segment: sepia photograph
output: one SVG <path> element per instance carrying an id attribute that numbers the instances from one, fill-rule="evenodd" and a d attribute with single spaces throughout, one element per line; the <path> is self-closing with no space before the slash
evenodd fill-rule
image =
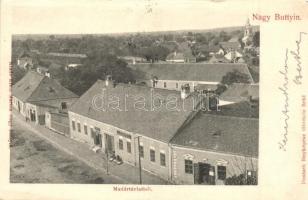
<path id="1" fill-rule="evenodd" d="M 83 200 L 88 199 L 137 200 L 166 199 L 170 200 L 193 199 L 199 200 L 242 199 L 307 200 L 307 127 L 308 5 L 306 0 L 178 0 L 0 0 L 0 174 L 0 200 Z"/>
<path id="2" fill-rule="evenodd" d="M 237 26 L 210 28 L 205 24 L 202 29 L 191 29 L 159 31 L 119 32 L 107 34 L 16 34 L 12 35 L 11 76 L 12 119 L 10 135 L 10 183 L 33 183 L 126 184 L 173 185 L 258 185 L 259 113 L 259 74 L 260 34 L 259 26 L 252 25 L 250 17 L 237 20 Z"/>

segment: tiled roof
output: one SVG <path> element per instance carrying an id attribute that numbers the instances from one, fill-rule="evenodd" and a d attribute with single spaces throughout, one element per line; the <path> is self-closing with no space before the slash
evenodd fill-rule
<path id="1" fill-rule="evenodd" d="M 251 102 L 248 100 L 243 101 L 230 104 L 223 105 L 219 106 L 219 111 L 211 110 L 213 111 L 206 111 L 205 113 L 220 115 L 227 116 L 239 117 L 250 118 L 259 118 L 259 103 L 258 99 L 256 100 L 254 100 Z"/>
<path id="2" fill-rule="evenodd" d="M 237 41 L 235 42 L 220 42 L 219 44 L 225 49 L 232 49 L 230 48 L 237 50 L 235 49 L 240 49 L 241 47 L 240 43 Z"/>
<path id="3" fill-rule="evenodd" d="M 27 57 L 30 58 L 31 57 L 29 53 L 25 52 L 23 52 L 19 57 L 19 58 L 23 58 Z"/>
<path id="4" fill-rule="evenodd" d="M 174 53 L 170 53 L 166 58 L 166 60 L 182 60 L 183 59 L 184 61 L 185 57 L 184 53 L 178 52 L 172 52 Z"/>
<path id="5" fill-rule="evenodd" d="M 233 37 L 227 42 L 238 42 L 239 40 L 239 38 L 237 37 Z"/>
<path id="6" fill-rule="evenodd" d="M 98 80 L 95 84 L 76 101 L 69 109 L 72 112 L 116 127 L 133 133 L 139 134 L 165 142 L 169 142 L 176 132 L 185 121 L 194 111 L 193 107 L 197 104 L 198 100 L 196 94 L 192 94 L 183 101 L 180 97 L 180 92 L 176 91 L 155 88 L 155 89 L 143 86 L 124 84 L 118 84 L 114 86 L 106 86 L 104 81 Z M 179 106 L 179 110 L 170 110 L 171 103 L 167 108 L 168 97 L 176 98 L 177 105 Z M 113 100 L 120 103 L 114 103 L 108 108 L 106 100 L 109 96 L 113 96 Z M 151 97 L 155 96 L 158 95 L 164 100 L 160 102 L 156 99 L 153 105 Z M 161 103 L 162 105 L 160 108 L 155 110 L 151 109 L 151 105 L 157 106 Z M 102 104 L 102 98 L 94 98 L 98 95 L 102 96 L 104 93 L 104 104 Z M 180 108 L 184 104 L 185 109 L 184 110 Z M 134 104 L 137 100 L 140 104 Z M 119 109 L 114 109 L 117 105 Z M 196 104 L 192 104 L 194 100 Z M 145 102 L 145 104 L 139 102 Z"/>
<path id="7" fill-rule="evenodd" d="M 33 71 L 29 71 L 22 79 L 12 86 L 12 95 L 25 102 L 32 94 L 36 89 L 40 83 L 44 78 L 45 77 L 38 73 Z"/>
<path id="8" fill-rule="evenodd" d="M 147 63 L 143 64 L 127 65 L 134 70 L 133 71 L 138 79 L 149 80 L 155 75 L 159 80 L 174 80 L 193 81 L 216 82 L 220 82 L 225 75 L 229 72 L 236 70 L 242 73 L 249 75 L 250 82 L 253 82 L 251 75 L 246 64 L 238 64 L 230 63 L 232 64 L 222 63 L 215 64 L 203 63 L 193 63 L 163 64 L 153 63 L 155 64 Z"/>
<path id="9" fill-rule="evenodd" d="M 173 138 L 171 142 L 173 144 L 181 146 L 209 151 L 225 153 L 237 155 L 249 156 L 254 157 L 258 157 L 258 146 L 259 124 L 258 119 L 240 118 L 238 117 L 222 116 L 210 114 L 206 114 L 199 112 L 196 117 Z"/>
<path id="10" fill-rule="evenodd" d="M 80 58 L 85 58 L 88 56 L 85 54 L 79 54 L 65 53 L 51 52 L 47 54 L 51 56 L 61 57 L 65 57 Z"/>
<path id="11" fill-rule="evenodd" d="M 29 101 L 42 101 L 54 99 L 60 99 L 77 98 L 78 96 L 69 90 L 65 88 L 56 81 L 53 79 L 46 77 L 41 81 L 41 82 L 37 88 L 32 94 L 28 100 Z"/>
<path id="12" fill-rule="evenodd" d="M 218 54 L 216 54 L 212 56 L 208 62 L 211 63 L 230 63 L 230 61 L 224 57 L 225 56 Z"/>
<path id="13" fill-rule="evenodd" d="M 13 86 L 12 90 L 12 94 L 18 98 L 23 101 L 33 102 L 50 100 L 55 99 L 57 99 L 78 98 L 78 96 L 69 90 L 65 88 L 56 81 L 52 79 L 33 71 L 29 71 L 22 79 Z"/>
<path id="14" fill-rule="evenodd" d="M 235 102 L 239 102 L 245 100 L 247 100 L 250 96 L 253 98 L 259 98 L 259 85 L 257 84 L 245 84 L 235 83 L 233 84 L 227 88 L 227 90 L 221 94 L 220 99 L 227 101 Z"/>
<path id="15" fill-rule="evenodd" d="M 213 91 L 217 89 L 217 85 L 213 84 L 197 84 L 199 85 L 195 86 L 195 89 L 198 90 L 213 90 Z"/>

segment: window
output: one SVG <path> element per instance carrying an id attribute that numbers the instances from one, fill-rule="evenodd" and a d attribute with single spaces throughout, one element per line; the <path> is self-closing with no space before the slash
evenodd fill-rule
<path id="1" fill-rule="evenodd" d="M 165 154 L 164 153 L 160 153 L 160 165 L 162 166 L 166 166 Z"/>
<path id="2" fill-rule="evenodd" d="M 140 145 L 139 148 L 139 154 L 141 158 L 144 158 L 144 147 Z"/>
<path id="3" fill-rule="evenodd" d="M 79 122 L 77 122 L 77 126 L 78 132 L 81 132 L 81 126 Z"/>
<path id="4" fill-rule="evenodd" d="M 131 153 L 131 142 L 127 142 L 127 152 L 130 153 Z"/>
<path id="5" fill-rule="evenodd" d="M 150 160 L 153 162 L 155 162 L 155 150 L 151 149 L 150 152 Z"/>
<path id="6" fill-rule="evenodd" d="M 164 83 L 164 88 L 168 87 L 167 86 L 167 83 L 165 81 Z"/>
<path id="7" fill-rule="evenodd" d="M 178 83 L 176 83 L 176 88 L 178 88 Z"/>
<path id="8" fill-rule="evenodd" d="M 72 129 L 75 131 L 76 130 L 75 121 L 72 121 Z"/>
<path id="9" fill-rule="evenodd" d="M 218 179 L 221 180 L 225 180 L 226 178 L 226 167 L 224 166 L 217 166 Z"/>
<path id="10" fill-rule="evenodd" d="M 63 110 L 67 109 L 67 105 L 66 102 L 62 102 L 61 105 L 61 109 Z"/>
<path id="11" fill-rule="evenodd" d="M 119 149 L 122 150 L 123 150 L 123 140 L 121 139 L 119 139 Z"/>
<path id="12" fill-rule="evenodd" d="M 185 160 L 185 173 L 189 174 L 193 174 L 193 164 L 192 160 Z"/>
<path id="13" fill-rule="evenodd" d="M 84 134 L 87 135 L 88 134 L 88 130 L 87 125 L 84 125 Z"/>
<path id="14" fill-rule="evenodd" d="M 256 176 L 256 171 L 248 170 L 247 171 L 247 176 L 250 177 L 256 177 L 257 175 Z"/>
<path id="15" fill-rule="evenodd" d="M 256 171 L 248 170 L 247 173 L 247 184 L 250 185 L 256 185 L 257 183 L 257 173 Z"/>

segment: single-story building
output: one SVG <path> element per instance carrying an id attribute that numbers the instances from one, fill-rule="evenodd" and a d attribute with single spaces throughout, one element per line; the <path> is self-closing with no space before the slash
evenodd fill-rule
<path id="1" fill-rule="evenodd" d="M 129 84 L 115 83 L 108 77 L 105 81 L 99 80 L 71 106 L 68 113 L 71 138 L 88 144 L 95 152 L 99 150 L 114 158 L 137 167 L 139 166 L 139 155 L 142 169 L 150 172 L 166 180 L 182 184 L 223 184 L 227 177 L 241 174 L 248 170 L 250 174 L 257 172 L 258 132 L 258 120 L 254 119 L 219 115 L 215 115 L 215 111 L 210 111 L 205 102 L 208 96 L 203 96 L 196 92 L 191 92 L 188 85 L 181 87 L 181 91 L 154 88 Z M 247 158 L 247 163 L 239 160 Z M 241 169 L 232 169 L 237 165 Z"/>
<path id="2" fill-rule="evenodd" d="M 184 63 L 170 64 L 154 63 L 152 64 L 148 63 L 146 64 L 142 64 L 128 65 L 133 71 L 138 82 L 143 82 L 149 86 L 149 87 L 153 87 L 172 90 L 176 90 L 180 91 L 182 86 L 189 83 L 192 92 L 196 86 L 200 84 L 212 85 L 216 85 L 220 83 L 222 79 L 228 72 L 237 71 L 247 75 L 249 77 L 249 81 L 253 83 L 252 77 L 246 64 L 232 63 Z"/>
<path id="3" fill-rule="evenodd" d="M 234 50 L 229 51 L 226 55 L 225 53 L 224 57 L 230 62 L 237 63 L 239 60 L 240 59 L 243 57 L 242 53 L 239 53 L 241 52 Z"/>
<path id="4" fill-rule="evenodd" d="M 241 43 L 240 45 L 239 41 L 229 41 L 225 42 L 220 42 L 219 44 L 225 51 L 225 53 L 229 52 L 233 50 L 240 50 L 241 48 Z"/>
<path id="5" fill-rule="evenodd" d="M 18 57 L 17 62 L 17 64 L 19 67 L 27 70 L 32 68 L 33 66 L 33 62 L 32 58 L 29 53 L 24 52 Z"/>
<path id="6" fill-rule="evenodd" d="M 37 124 L 44 125 L 45 123 L 45 112 L 67 112 L 67 110 L 78 98 L 78 96 L 61 85 L 55 80 L 47 76 L 41 74 L 34 71 L 29 71 L 25 76 L 12 87 L 12 100 L 13 108 L 19 112 L 28 120 Z"/>
<path id="7" fill-rule="evenodd" d="M 99 80 L 69 108 L 70 134 L 73 139 L 86 143 L 93 149 L 98 149 L 111 155 L 117 156 L 126 163 L 133 165 L 138 166 L 138 156 L 141 155 L 141 164 L 143 169 L 151 172 L 167 180 L 170 180 L 170 153 L 169 142 L 176 132 L 186 121 L 194 116 L 201 105 L 197 93 L 191 93 L 187 90 L 180 91 L 173 91 L 129 84 L 115 84 L 110 81 L 105 81 Z"/>
<path id="8" fill-rule="evenodd" d="M 234 176 L 238 176 L 242 174 L 246 176 L 252 176 L 257 173 L 258 165 L 258 119 L 252 118 L 246 118 L 209 114 L 199 112 L 190 123 L 175 135 L 171 142 L 172 148 L 171 160 L 172 164 L 171 179 L 178 184 L 207 184 L 211 185 L 218 184 L 224 184 L 227 178 Z"/>
<path id="9" fill-rule="evenodd" d="M 209 60 L 208 62 L 211 63 L 230 63 L 231 61 L 224 57 L 226 56 L 219 54 L 214 54 Z"/>
<path id="10" fill-rule="evenodd" d="M 195 63 L 196 61 L 196 57 L 191 54 L 193 53 L 186 51 L 188 52 L 178 52 L 174 51 L 176 52 L 171 53 L 166 57 L 166 61 L 170 63 Z"/>

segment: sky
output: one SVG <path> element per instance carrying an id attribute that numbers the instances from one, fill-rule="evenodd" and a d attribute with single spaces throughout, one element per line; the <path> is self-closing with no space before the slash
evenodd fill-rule
<path id="1" fill-rule="evenodd" d="M 162 31 L 173 30 L 208 29 L 220 27 L 241 26 L 245 24 L 247 18 L 251 17 L 251 13 L 259 10 L 259 1 L 249 0 L 156 0 L 82 0 L 28 0 L 26 1 L 20 0 L 9 1 L 11 21 L 11 31 L 15 34 L 48 33 L 68 34 L 85 33 L 111 33 L 134 32 Z"/>

